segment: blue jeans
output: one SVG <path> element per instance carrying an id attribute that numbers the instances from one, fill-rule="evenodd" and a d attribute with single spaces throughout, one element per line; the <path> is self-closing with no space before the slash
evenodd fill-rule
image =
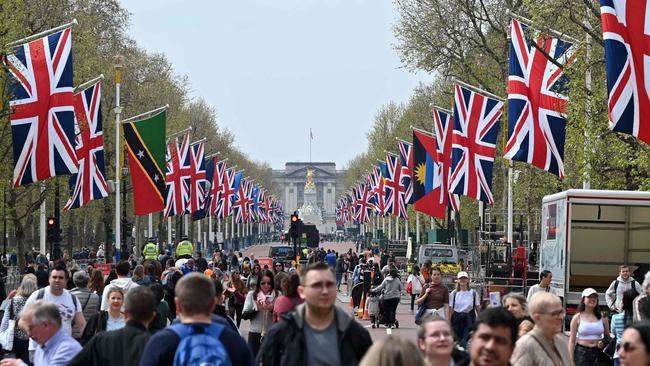
<path id="1" fill-rule="evenodd" d="M 340 283 L 341 285 L 343 273 L 341 272 L 336 272 L 336 281 L 337 291 L 340 287 Z"/>

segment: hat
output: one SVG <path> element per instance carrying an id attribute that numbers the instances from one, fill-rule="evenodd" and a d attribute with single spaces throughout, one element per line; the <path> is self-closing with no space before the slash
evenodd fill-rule
<path id="1" fill-rule="evenodd" d="M 597 294 L 597 291 L 595 289 L 591 288 L 587 288 L 584 290 L 583 291 L 581 296 L 584 297 L 588 297 L 592 295 L 593 294 Z"/>
<path id="2" fill-rule="evenodd" d="M 464 271 L 459 271 L 457 275 L 457 279 L 464 278 L 462 277 L 466 278 L 469 278 L 468 273 Z"/>

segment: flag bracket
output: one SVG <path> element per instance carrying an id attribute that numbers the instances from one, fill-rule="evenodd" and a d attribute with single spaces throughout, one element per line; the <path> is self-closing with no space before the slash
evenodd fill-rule
<path id="1" fill-rule="evenodd" d="M 576 44 L 580 43 L 579 40 L 571 36 L 558 31 L 552 29 L 548 29 L 548 32 L 553 35 L 560 39 Z M 509 9 L 506 9 L 506 15 L 523 23 L 535 29 L 533 21 L 529 19 L 519 15 L 513 12 Z"/>
<path id="2" fill-rule="evenodd" d="M 505 98 L 501 97 L 477 87 L 462 81 L 455 77 L 452 77 L 452 83 L 456 83 L 467 88 L 474 90 L 475 92 L 482 93 L 492 98 L 496 99 L 500 101 L 505 102 Z"/>
<path id="3" fill-rule="evenodd" d="M 171 134 L 168 134 L 167 136 L 167 140 L 168 140 L 174 137 L 182 134 L 186 132 L 191 132 L 193 128 L 191 126 L 189 127 Z"/>
<path id="4" fill-rule="evenodd" d="M 435 133 L 418 128 L 411 125 L 410 128 L 414 130 L 432 137 L 436 136 L 435 135 Z"/>
<path id="5" fill-rule="evenodd" d="M 73 92 L 76 93 L 80 90 L 84 90 L 85 89 L 89 86 L 95 83 L 100 80 L 103 80 L 105 75 L 101 74 L 99 76 L 92 79 L 74 88 Z"/>
<path id="6" fill-rule="evenodd" d="M 169 108 L 168 104 L 164 106 L 147 112 L 142 113 L 138 115 L 122 120 L 121 123 L 126 123 L 131 122 L 138 119 L 138 118 L 142 118 L 146 116 L 152 116 L 158 113 L 165 111 Z"/>
<path id="7" fill-rule="evenodd" d="M 70 22 L 48 30 L 26 37 L 10 43 L 6 44 L 5 47 L 11 47 L 22 44 L 27 43 L 31 41 L 48 35 L 54 33 L 58 31 L 78 24 L 77 18 L 72 18 L 74 19 Z"/>
<path id="8" fill-rule="evenodd" d="M 453 114 L 453 112 L 451 110 L 444 108 L 438 106 L 433 103 L 431 103 L 429 104 L 430 108 L 434 108 L 441 111 L 446 113 L 449 114 Z"/>
<path id="9" fill-rule="evenodd" d="M 190 143 L 190 146 L 193 146 L 204 142 L 207 141 L 207 138 L 205 137 L 197 141 Z"/>

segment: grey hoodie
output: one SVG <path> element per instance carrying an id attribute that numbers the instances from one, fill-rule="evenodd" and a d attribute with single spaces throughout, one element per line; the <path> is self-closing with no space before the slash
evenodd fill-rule
<path id="1" fill-rule="evenodd" d="M 383 281 L 379 286 L 375 288 L 375 291 L 378 292 L 382 290 L 384 291 L 384 300 L 397 298 L 401 298 L 402 288 L 402 284 L 400 279 L 387 275 Z"/>
<path id="2" fill-rule="evenodd" d="M 606 291 L 606 298 L 607 304 L 610 309 L 615 309 L 619 312 L 621 312 L 623 307 L 622 303 L 623 299 L 623 294 L 634 286 L 637 292 L 641 294 L 644 292 L 640 284 L 631 276 L 626 280 L 625 280 L 619 275 L 616 280 L 614 280 Z"/>
<path id="3" fill-rule="evenodd" d="M 109 305 L 108 302 L 108 294 L 110 289 L 116 287 L 121 289 L 124 293 L 125 296 L 130 289 L 139 286 L 129 278 L 118 278 L 113 280 L 112 280 L 110 284 L 104 288 L 102 295 L 102 299 L 101 306 L 100 310 L 108 310 Z"/>

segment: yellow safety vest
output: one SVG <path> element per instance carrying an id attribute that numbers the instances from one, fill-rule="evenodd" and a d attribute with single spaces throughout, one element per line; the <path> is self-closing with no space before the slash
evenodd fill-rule
<path id="1" fill-rule="evenodd" d="M 193 248 L 191 242 L 184 240 L 186 241 L 182 241 L 177 245 L 176 252 L 177 257 L 183 256 L 186 255 L 192 256 L 193 252 Z"/>
<path id="2" fill-rule="evenodd" d="M 146 261 L 147 260 L 156 260 L 157 258 L 158 252 L 158 248 L 156 244 L 152 243 L 147 243 L 144 248 L 143 254 Z"/>

